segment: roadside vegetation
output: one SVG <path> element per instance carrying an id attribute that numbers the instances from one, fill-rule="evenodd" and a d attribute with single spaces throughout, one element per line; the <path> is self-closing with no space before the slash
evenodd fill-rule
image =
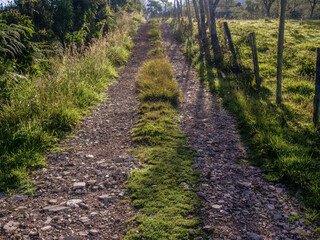
<path id="1" fill-rule="evenodd" d="M 140 211 L 133 220 L 133 228 L 129 230 L 124 239 L 196 239 L 199 233 L 200 220 L 193 215 L 196 209 L 200 207 L 200 201 L 195 192 L 199 177 L 197 171 L 192 170 L 194 153 L 187 145 L 185 137 L 180 130 L 177 111 L 175 107 L 179 104 L 180 96 L 178 85 L 174 78 L 171 64 L 167 60 L 161 41 L 161 34 L 158 20 L 150 20 L 149 25 L 149 35 L 154 47 L 150 54 L 150 59 L 145 62 L 139 72 L 136 82 L 139 93 L 139 120 L 132 133 L 133 139 L 137 146 L 133 151 L 138 159 L 142 160 L 143 168 L 132 172 L 127 183 L 134 206 Z"/>
<path id="2" fill-rule="evenodd" d="M 283 103 L 279 106 L 275 103 L 277 62 L 277 32 L 278 20 L 260 20 L 242 21 L 238 20 L 228 21 L 235 47 L 240 67 L 240 71 L 235 68 L 232 56 L 226 45 L 222 20 L 217 20 L 217 31 L 224 54 L 224 62 L 218 67 L 213 67 L 205 64 L 199 53 L 199 46 L 196 37 L 196 30 L 191 38 L 185 34 L 187 26 L 171 18 L 170 22 L 179 38 L 185 45 L 185 51 L 193 65 L 197 68 L 202 82 L 207 85 L 211 92 L 221 97 L 223 103 L 238 119 L 238 125 L 241 130 L 243 139 L 249 148 L 250 158 L 252 162 L 260 166 L 265 173 L 265 178 L 270 181 L 287 183 L 296 198 L 304 200 L 307 206 L 319 210 L 320 204 L 320 144 L 319 129 L 315 128 L 312 119 L 316 57 L 316 49 L 320 43 L 319 28 L 315 22 L 286 21 L 284 58 L 283 63 Z M 257 45 L 260 69 L 260 75 L 263 79 L 260 89 L 254 82 L 254 78 L 251 48 L 248 34 L 254 30 L 257 37 Z"/>
<path id="3" fill-rule="evenodd" d="M 123 10 L 113 11 L 106 5 L 104 9 L 109 12 L 105 12 L 105 17 L 109 16 L 113 19 L 106 19 L 97 31 L 89 27 L 84 30 L 88 34 L 82 35 L 78 32 L 73 32 L 70 39 L 72 28 L 61 30 L 61 38 L 54 32 L 54 25 L 50 31 L 51 39 L 47 36 L 39 36 L 42 31 L 35 32 L 39 27 L 34 22 L 33 16 L 23 15 L 25 8 L 21 9 L 28 1 L 17 5 L 17 9 L 4 9 L 0 16 L 0 79 L 0 191 L 13 191 L 32 192 L 32 185 L 30 181 L 30 174 L 36 169 L 46 165 L 44 154 L 74 129 L 89 109 L 104 98 L 104 92 L 111 80 L 117 77 L 117 67 L 123 65 L 130 56 L 130 51 L 133 46 L 131 37 L 135 32 L 143 19 L 141 15 L 133 11 L 127 12 Z M 74 24 L 87 24 L 85 16 L 95 9 L 94 7 L 81 15 L 83 18 Z M 95 20 L 91 19 L 95 27 L 99 17 L 95 15 Z M 36 1 L 30 1 L 29 4 L 41 4 Z M 21 22 L 13 22 L 17 20 Z"/>

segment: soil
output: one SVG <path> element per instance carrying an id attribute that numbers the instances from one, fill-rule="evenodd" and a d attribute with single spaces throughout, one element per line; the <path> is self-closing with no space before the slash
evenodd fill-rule
<path id="1" fill-rule="evenodd" d="M 29 196 L 25 195 L 9 197 L 4 195 L 0 198 L 0 239 L 106 239 L 121 239 L 125 233 L 127 221 L 136 214 L 129 201 L 126 201 L 126 189 L 124 185 L 127 174 L 138 167 L 139 163 L 129 152 L 133 145 L 129 132 L 134 126 L 137 120 L 137 107 L 138 101 L 136 97 L 135 77 L 151 46 L 147 34 L 147 24 L 143 24 L 134 40 L 135 46 L 132 56 L 125 66 L 121 69 L 116 83 L 109 87 L 107 94 L 109 100 L 100 104 L 82 123 L 73 137 L 61 143 L 61 147 L 68 149 L 62 152 L 49 154 L 47 159 L 48 167 L 40 170 L 35 176 L 36 188 L 35 195 Z"/>
<path id="2" fill-rule="evenodd" d="M 248 239 L 252 240 L 265 239 L 313 239 L 309 236 L 313 226 L 307 226 L 305 219 L 299 215 L 299 204 L 290 198 L 287 191 L 283 185 L 279 184 L 274 185 L 263 180 L 263 174 L 259 168 L 247 164 L 247 156 L 246 149 L 241 142 L 236 126 L 236 119 L 229 114 L 212 94 L 207 91 L 206 87 L 200 84 L 195 70 L 191 67 L 182 51 L 181 46 L 175 39 L 171 29 L 167 24 L 162 24 L 162 37 L 168 53 L 170 62 L 172 63 L 175 75 L 183 95 L 183 101 L 179 108 L 183 131 L 187 136 L 188 142 L 202 157 L 195 158 L 194 168 L 202 172 L 201 176 L 204 181 L 201 185 L 198 194 L 202 201 L 204 207 L 198 212 L 203 221 L 203 230 L 208 232 L 209 239 Z M 298 220 L 290 223 L 288 217 Z"/>

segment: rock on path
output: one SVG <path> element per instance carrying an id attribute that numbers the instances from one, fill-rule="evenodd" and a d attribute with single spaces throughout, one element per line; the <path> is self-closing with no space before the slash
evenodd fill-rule
<path id="1" fill-rule="evenodd" d="M 167 24 L 162 24 L 162 36 L 169 55 L 169 60 L 173 65 L 175 76 L 183 93 L 183 102 L 180 107 L 180 111 L 182 123 L 182 128 L 186 135 L 191 146 L 199 152 L 204 157 L 197 157 L 193 168 L 201 170 L 204 181 L 200 186 L 199 196 L 202 200 L 204 207 L 199 213 L 203 220 L 203 230 L 208 232 L 211 239 L 244 239 L 248 240 L 269 239 L 312 239 L 306 235 L 311 233 L 311 226 L 306 226 L 302 220 L 290 224 L 287 218 L 298 213 L 298 206 L 295 202 L 284 199 L 287 195 L 286 189 L 281 184 L 273 185 L 264 181 L 262 173 L 259 169 L 241 161 L 247 158 L 246 151 L 242 145 L 235 125 L 236 121 L 199 82 L 195 71 L 188 63 L 179 43 L 174 39 L 174 35 Z"/>
<path id="2" fill-rule="evenodd" d="M 95 239 L 114 240 L 123 238 L 127 220 L 135 215 L 129 202 L 124 201 L 125 189 L 124 184 L 127 174 L 133 169 L 138 168 L 139 163 L 132 157 L 128 151 L 132 146 L 131 138 L 129 132 L 135 125 L 137 118 L 137 104 L 135 84 L 135 76 L 151 47 L 148 38 L 147 25 L 143 23 L 134 41 L 135 45 L 131 59 L 127 62 L 126 66 L 121 69 L 117 83 L 109 87 L 108 94 L 109 100 L 100 104 L 83 122 L 74 138 L 67 139 L 60 146 L 70 150 L 48 155 L 48 167 L 40 170 L 40 173 L 35 175 L 34 180 L 37 188 L 34 196 L 16 196 L 11 199 L 0 193 L 0 239 Z"/>

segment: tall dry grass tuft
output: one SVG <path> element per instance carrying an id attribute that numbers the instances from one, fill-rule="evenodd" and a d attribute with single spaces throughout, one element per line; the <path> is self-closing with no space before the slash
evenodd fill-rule
<path id="1" fill-rule="evenodd" d="M 165 58 L 155 58 L 150 60 L 146 61 L 139 72 L 136 82 L 138 89 L 140 92 L 139 96 L 140 100 L 145 101 L 150 101 L 154 102 L 161 101 L 169 101 L 172 105 L 177 105 L 179 101 L 180 91 L 179 93 L 178 83 L 174 80 L 172 67 L 169 61 Z"/>

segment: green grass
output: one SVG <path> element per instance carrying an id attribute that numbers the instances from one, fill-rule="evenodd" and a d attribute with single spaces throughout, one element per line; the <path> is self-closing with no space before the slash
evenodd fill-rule
<path id="1" fill-rule="evenodd" d="M 118 19 L 119 27 L 102 39 L 98 39 L 90 46 L 81 53 L 74 48 L 67 49 L 64 55 L 60 58 L 51 59 L 52 67 L 51 72 L 37 77 L 27 76 L 21 76 L 17 74 L 7 74 L 0 77 L 2 82 L 6 83 L 5 93 L 0 91 L 0 191 L 10 191 L 15 190 L 31 192 L 31 187 L 29 176 L 30 171 L 46 165 L 43 154 L 56 143 L 63 138 L 75 128 L 89 108 L 104 98 L 103 94 L 111 79 L 117 77 L 117 71 L 116 67 L 121 65 L 130 57 L 130 50 L 133 44 L 131 40 L 132 29 L 136 30 L 139 22 L 134 20 L 135 14 L 129 15 L 125 14 Z"/>
<path id="2" fill-rule="evenodd" d="M 314 27 L 318 27 L 319 29 L 320 25 L 320 20 L 306 20 L 301 22 L 304 24 L 311 25 Z M 305 26 L 308 27 L 310 26 Z"/>
<path id="3" fill-rule="evenodd" d="M 137 144 L 137 148 L 133 150 L 137 158 L 141 159 L 145 165 L 142 169 L 133 171 L 128 180 L 127 185 L 134 205 L 139 211 L 133 222 L 135 227 L 130 229 L 124 239 L 153 239 L 158 240 L 163 239 L 196 239 L 199 234 L 200 219 L 193 215 L 196 209 L 200 207 L 200 201 L 195 192 L 199 177 L 199 173 L 191 169 L 194 155 L 192 150 L 187 147 L 185 136 L 181 133 L 179 125 L 178 114 L 175 107 L 179 102 L 180 93 L 176 82 L 173 77 L 171 64 L 163 57 L 156 57 L 146 61 L 140 70 L 137 79 L 140 100 L 139 111 L 140 118 L 132 134 L 134 142 Z M 190 235 L 191 231 L 195 234 Z"/>
<path id="4" fill-rule="evenodd" d="M 306 26 L 299 21 L 286 21 L 283 80 L 283 105 L 277 106 L 275 102 L 276 80 L 276 62 L 278 21 L 274 20 L 242 21 L 228 21 L 242 70 L 240 74 L 235 73 L 230 52 L 225 52 L 225 59 L 222 67 L 218 69 L 204 65 L 198 53 L 198 45 L 194 35 L 189 42 L 185 36 L 180 37 L 185 42 L 185 51 L 192 63 L 198 70 L 201 80 L 207 85 L 211 92 L 221 97 L 224 104 L 232 114 L 238 117 L 238 125 L 242 134 L 242 138 L 249 148 L 250 158 L 253 163 L 259 165 L 265 173 L 268 180 L 286 183 L 298 199 L 303 199 L 307 206 L 319 210 L 320 206 L 320 141 L 319 130 L 315 129 L 312 120 L 312 114 L 314 91 L 314 81 L 316 58 L 316 49 L 320 44 L 320 34 L 318 28 Z M 254 82 L 252 58 L 249 42 L 249 34 L 252 30 L 256 32 L 258 53 L 261 77 L 263 78 L 262 86 L 259 90 Z M 218 20 L 217 24 L 220 42 L 225 50 L 222 21 Z"/>
<path id="5" fill-rule="evenodd" d="M 150 19 L 148 25 L 149 23 L 149 30 L 148 35 L 149 33 L 149 39 L 151 40 L 153 47 L 153 48 L 148 54 L 148 56 L 153 57 L 166 57 L 166 52 L 165 48 L 162 43 L 160 25 L 160 19 Z"/>
<path id="6" fill-rule="evenodd" d="M 173 77 L 173 73 L 171 68 L 171 64 L 163 58 L 158 58 L 151 61 L 145 62 L 137 78 L 137 87 L 140 92 L 139 97 L 140 101 L 153 101 L 155 102 L 163 100 L 164 101 L 170 101 L 171 104 L 176 105 L 178 102 L 180 94 L 179 92 L 178 85 L 176 81 L 172 81 Z"/>

